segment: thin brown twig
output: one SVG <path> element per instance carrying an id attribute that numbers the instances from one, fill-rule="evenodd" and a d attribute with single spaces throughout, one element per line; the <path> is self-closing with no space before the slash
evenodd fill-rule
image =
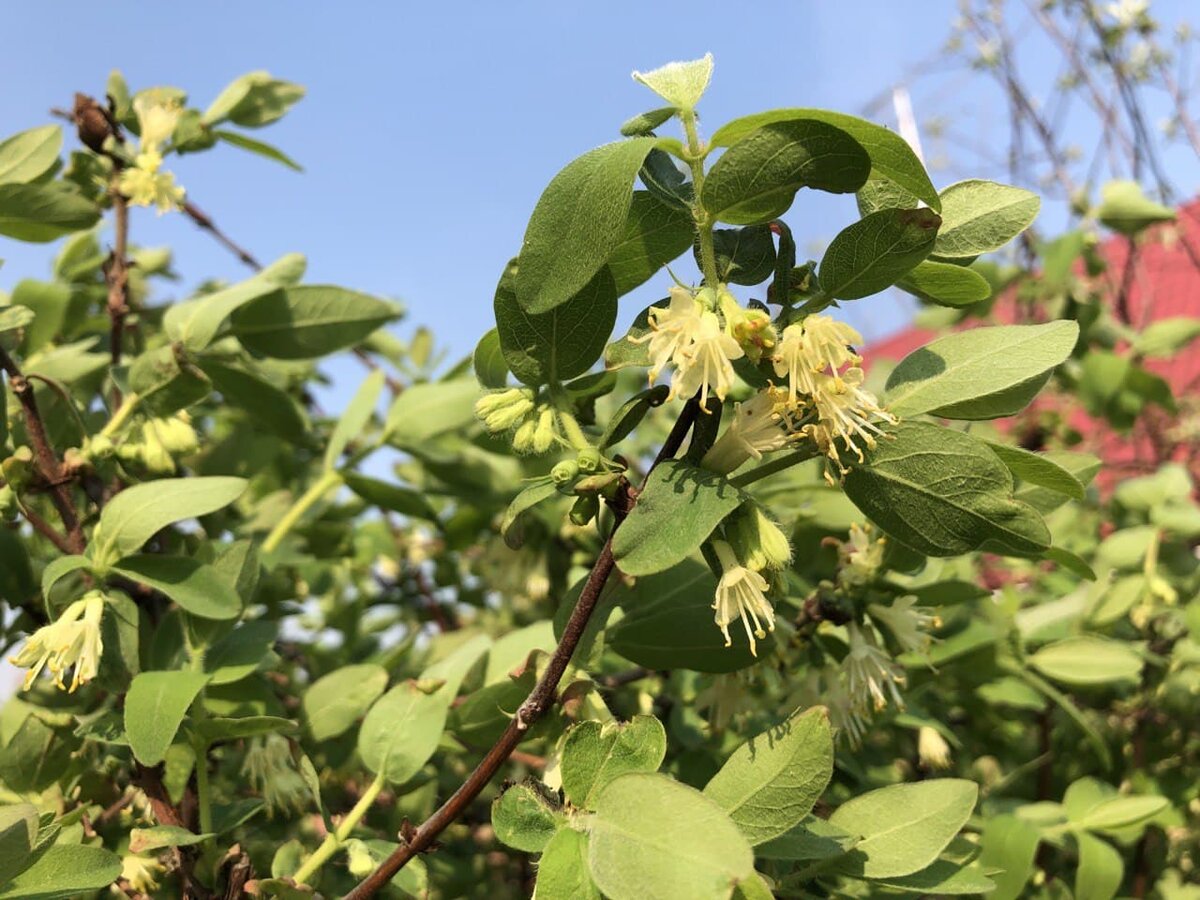
<path id="1" fill-rule="evenodd" d="M 637 493 L 627 485 L 612 505 L 616 522 L 593 567 L 544 673 L 501 736 L 458 790 L 371 874 L 346 896 L 343 900 L 365 900 L 381 890 L 407 862 L 430 847 L 443 830 L 458 818 L 482 791 L 529 733 L 530 727 L 543 716 L 553 703 L 558 685 L 598 603 L 602 589 L 615 568 L 612 546 L 613 536 L 636 501 Z M 692 398 L 685 406 L 649 471 L 665 460 L 676 455 L 695 421 L 699 407 L 698 399 Z"/>
<path id="2" fill-rule="evenodd" d="M 10 386 L 21 407 L 27 434 L 40 473 L 50 488 L 50 497 L 58 512 L 67 533 L 66 540 L 70 553 L 82 553 L 86 542 L 69 487 L 70 478 L 63 470 L 62 465 L 49 440 L 43 419 L 39 410 L 34 390 L 6 349 L 0 348 L 0 366 L 8 376 Z"/>
<path id="3" fill-rule="evenodd" d="M 233 253 L 242 262 L 249 267 L 257 271 L 263 268 L 256 258 L 217 227 L 212 218 L 192 202 L 188 201 L 183 204 L 183 210 L 195 224 L 203 230 L 207 231 L 220 243 Z"/>
<path id="4" fill-rule="evenodd" d="M 104 268 L 105 276 L 108 285 L 107 310 L 111 322 L 110 337 L 110 358 L 113 367 L 120 366 L 122 358 L 125 319 L 130 311 L 128 287 L 129 272 L 128 249 L 129 217 L 128 199 L 118 190 L 117 179 L 122 167 L 117 165 L 114 171 L 114 178 L 110 191 L 114 214 L 114 244 L 112 252 Z M 114 383 L 112 400 L 114 410 L 121 404 L 121 390 Z"/>

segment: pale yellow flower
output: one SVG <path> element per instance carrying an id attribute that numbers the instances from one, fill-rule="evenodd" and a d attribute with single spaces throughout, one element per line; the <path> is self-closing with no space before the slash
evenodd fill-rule
<path id="1" fill-rule="evenodd" d="M 734 376 L 732 361 L 744 356 L 744 352 L 736 340 L 724 331 L 716 314 L 711 312 L 704 312 L 690 344 L 678 352 L 674 361 L 676 369 L 671 382 L 671 397 L 689 397 L 699 392 L 701 408 L 706 406 L 710 390 L 723 402 L 732 384 Z"/>
<path id="2" fill-rule="evenodd" d="M 868 605 L 868 611 L 873 621 L 883 625 L 905 652 L 927 653 L 933 639 L 928 630 L 940 627 L 941 623 L 940 617 L 925 608 L 916 606 L 916 597 L 906 596 L 896 600 L 889 606 L 874 604 Z"/>
<path id="3" fill-rule="evenodd" d="M 184 188 L 175 185 L 174 173 L 158 171 L 157 167 L 151 168 L 136 165 L 122 169 L 118 181 L 118 188 L 132 206 L 157 207 L 159 214 L 171 211 L 182 206 L 185 194 Z M 148 154 L 140 154 L 139 161 Z"/>
<path id="4" fill-rule="evenodd" d="M 784 330 L 772 360 L 776 376 L 788 378 L 788 399 L 795 406 L 801 394 L 813 395 L 817 393 L 817 375 L 834 375 L 847 364 L 857 366 L 863 359 L 853 350 L 853 345 L 862 343 L 862 336 L 850 326 L 823 315 L 810 315 L 801 322 L 790 325 Z"/>
<path id="5" fill-rule="evenodd" d="M 864 527 L 852 522 L 849 529 L 848 541 L 837 543 L 840 567 L 838 575 L 838 583 L 843 586 L 861 586 L 872 581 L 882 565 L 886 544 L 886 537 L 874 538 L 872 526 Z"/>
<path id="6" fill-rule="evenodd" d="M 937 730 L 928 726 L 920 726 L 918 733 L 918 754 L 921 765 L 927 769 L 945 770 L 951 767 L 951 755 L 950 746 Z"/>
<path id="7" fill-rule="evenodd" d="M 652 360 L 648 378 L 652 383 L 668 364 L 677 360 L 683 351 L 690 346 L 701 326 L 704 307 L 691 292 L 682 287 L 676 286 L 669 290 L 669 304 L 665 307 L 651 307 L 648 316 L 650 331 L 640 337 L 629 339 L 635 343 L 649 342 L 649 355 Z"/>
<path id="8" fill-rule="evenodd" d="M 811 438 L 843 475 L 848 471 L 842 460 L 842 453 L 851 452 L 861 463 L 864 459 L 862 447 L 874 448 L 877 436 L 884 434 L 878 422 L 894 424 L 899 420 L 879 406 L 876 396 L 861 387 L 865 375 L 861 368 L 851 367 L 839 375 L 815 374 L 811 396 L 818 420 L 803 427 L 802 431 Z"/>
<path id="9" fill-rule="evenodd" d="M 140 93 L 134 100 L 132 106 L 138 119 L 140 134 L 140 145 L 142 149 L 157 152 L 166 141 L 170 139 L 176 128 L 182 111 L 179 99 L 159 90 L 151 90 Z"/>
<path id="10" fill-rule="evenodd" d="M 129 886 L 136 893 L 153 896 L 153 892 L 157 890 L 160 885 L 158 878 L 166 869 L 158 859 L 154 857 L 131 854 L 123 857 L 120 878 L 128 882 Z"/>
<path id="11" fill-rule="evenodd" d="M 789 430 L 790 420 L 787 413 L 786 396 L 781 389 L 769 388 L 758 393 L 745 403 L 737 403 L 729 425 L 700 463 L 705 468 L 723 475 L 734 471 L 749 459 L 760 460 L 764 454 L 781 449 L 797 441 L 801 436 Z"/>
<path id="12" fill-rule="evenodd" d="M 899 708 L 904 710 L 904 703 L 897 686 L 905 683 L 905 677 L 902 668 L 878 646 L 873 635 L 852 622 L 847 627 L 849 638 L 849 650 L 842 664 L 846 677 L 846 685 L 853 705 L 863 711 L 871 704 L 877 712 L 887 707 L 889 699 Z"/>
<path id="13" fill-rule="evenodd" d="M 73 691 L 96 677 L 103 650 L 101 624 L 104 608 L 104 595 L 98 591 L 92 591 L 66 608 L 56 621 L 40 628 L 29 637 L 20 652 L 9 659 L 15 666 L 29 668 L 24 684 L 24 689 L 30 689 L 43 668 L 48 668 L 58 688 Z M 63 674 L 73 667 L 74 671 L 69 688 L 64 684 Z"/>
<path id="14" fill-rule="evenodd" d="M 769 584 L 763 576 L 739 563 L 730 545 L 723 541 L 714 541 L 712 545 L 721 565 L 723 572 L 717 586 L 713 608 L 715 612 L 714 620 L 724 636 L 726 647 L 732 646 L 732 640 L 727 627 L 739 618 L 745 630 L 752 654 L 756 656 L 756 639 L 763 639 L 768 631 L 774 631 L 774 609 L 764 596 Z"/>

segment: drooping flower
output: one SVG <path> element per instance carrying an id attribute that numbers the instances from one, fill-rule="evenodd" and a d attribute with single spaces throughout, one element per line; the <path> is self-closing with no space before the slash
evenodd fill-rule
<path id="1" fill-rule="evenodd" d="M 702 460 L 701 465 L 705 468 L 721 474 L 733 472 L 749 459 L 760 460 L 765 453 L 774 452 L 798 441 L 802 436 L 790 430 L 790 418 L 787 413 L 785 393 L 781 389 L 767 388 L 743 403 L 736 403 L 733 415 L 727 428 Z"/>
<path id="2" fill-rule="evenodd" d="M 241 769 L 252 789 L 261 793 L 269 814 L 292 811 L 302 812 L 309 806 L 311 796 L 302 776 L 297 771 L 288 740 L 281 735 L 272 734 L 262 738 L 252 739 L 246 753 Z"/>
<path id="3" fill-rule="evenodd" d="M 722 402 L 732 385 L 734 374 L 732 360 L 744 357 L 744 352 L 736 340 L 723 330 L 716 313 L 704 312 L 690 344 L 679 351 L 674 361 L 676 369 L 671 382 L 671 397 L 690 397 L 699 391 L 701 408 L 706 406 L 710 389 Z"/>
<path id="4" fill-rule="evenodd" d="M 853 704 L 846 688 L 844 674 L 838 665 L 827 664 L 819 668 L 808 667 L 804 678 L 790 696 L 787 704 L 789 708 L 825 705 L 829 712 L 830 722 L 838 739 L 844 739 L 852 747 L 858 748 L 867 732 L 869 721 L 868 716 Z"/>
<path id="5" fill-rule="evenodd" d="M 24 684 L 24 690 L 30 689 L 43 668 L 48 668 L 59 688 L 72 692 L 96 677 L 103 650 L 101 626 L 105 602 L 104 594 L 99 591 L 91 591 L 81 599 L 74 602 L 53 622 L 40 628 L 29 637 L 20 652 L 9 659 L 15 666 L 29 668 Z M 64 683 L 63 674 L 73 667 L 73 674 L 69 689 Z"/>
<path id="6" fill-rule="evenodd" d="M 534 408 L 532 392 L 521 387 L 487 393 L 478 399 L 474 406 L 475 416 L 483 422 L 490 432 L 503 432 L 520 423 Z"/>
<path id="7" fill-rule="evenodd" d="M 812 315 L 785 328 L 772 360 L 776 376 L 787 378 L 789 402 L 796 406 L 800 394 L 815 396 L 817 392 L 816 377 L 821 374 L 835 375 L 846 365 L 857 365 L 863 360 L 853 349 L 853 345 L 862 343 L 862 336 L 850 326 L 823 315 Z"/>
<path id="8" fill-rule="evenodd" d="M 129 886 L 135 893 L 151 896 L 160 886 L 158 878 L 166 869 L 156 857 L 130 854 L 123 857 L 120 878 L 127 882 Z"/>
<path id="9" fill-rule="evenodd" d="M 720 562 L 723 572 L 717 586 L 713 606 L 715 611 L 714 620 L 724 636 L 726 648 L 733 644 L 728 628 L 730 624 L 739 619 L 745 630 L 752 654 L 756 656 L 756 639 L 763 639 L 768 631 L 774 631 L 774 609 L 764 596 L 768 586 L 766 579 L 758 573 L 740 563 L 730 545 L 723 541 L 713 541 L 712 546 Z"/>
<path id="10" fill-rule="evenodd" d="M 140 135 L 140 146 L 143 152 L 151 151 L 157 152 L 172 135 L 177 127 L 182 110 L 179 99 L 168 92 L 160 89 L 151 89 L 142 92 L 133 100 L 132 107 L 138 119 Z"/>
<path id="11" fill-rule="evenodd" d="M 842 453 L 852 452 L 861 463 L 864 459 L 862 447 L 874 448 L 877 437 L 885 434 L 877 422 L 896 423 L 898 419 L 878 405 L 877 397 L 861 387 L 864 377 L 862 369 L 853 367 L 838 375 L 814 374 L 812 397 L 818 420 L 804 426 L 802 431 L 809 436 L 843 475 L 849 472 L 842 460 Z"/>
<path id="12" fill-rule="evenodd" d="M 884 709 L 890 700 L 900 709 L 904 709 L 904 703 L 897 686 L 906 683 L 903 669 L 878 646 L 873 635 L 861 628 L 857 623 L 852 622 L 847 625 L 849 637 L 849 650 L 842 664 L 846 677 L 846 685 L 853 704 L 862 711 L 870 705 L 877 711 Z"/>
<path id="13" fill-rule="evenodd" d="M 929 726 L 920 726 L 918 733 L 918 757 L 922 766 L 927 769 L 944 770 L 950 768 L 951 762 L 950 746 L 945 739 L 936 729 Z"/>
<path id="14" fill-rule="evenodd" d="M 135 158 L 134 165 L 123 168 L 118 177 L 117 188 L 130 204 L 137 206 L 156 207 L 161 214 L 182 206 L 185 193 L 184 189 L 176 185 L 174 173 L 162 171 L 162 146 L 172 135 L 178 123 L 181 112 L 179 99 L 160 89 L 142 92 L 133 102 L 133 108 L 138 118 L 140 134 L 139 152 Z"/>
<path id="15" fill-rule="evenodd" d="M 655 381 L 668 364 L 676 361 L 684 350 L 690 346 L 701 327 L 704 305 L 686 288 L 675 286 L 669 290 L 669 304 L 664 307 L 651 307 L 648 314 L 650 330 L 647 334 L 629 340 L 635 343 L 649 342 L 648 350 L 651 361 L 649 372 L 649 382 Z"/>
<path id="16" fill-rule="evenodd" d="M 916 606 L 916 597 L 906 596 L 896 600 L 889 606 L 874 604 L 868 605 L 868 611 L 873 621 L 883 625 L 905 652 L 926 653 L 933 639 L 928 629 L 941 627 L 940 617 L 925 608 Z"/>

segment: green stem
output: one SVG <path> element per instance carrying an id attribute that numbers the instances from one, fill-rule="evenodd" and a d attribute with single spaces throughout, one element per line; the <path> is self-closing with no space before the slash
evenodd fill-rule
<path id="1" fill-rule="evenodd" d="M 704 160 L 706 151 L 699 139 L 694 110 L 683 110 L 679 113 L 687 137 L 688 159 L 692 175 L 694 196 L 693 213 L 697 232 L 704 278 L 709 287 L 716 290 L 719 280 L 713 236 L 714 220 L 702 206 L 701 199 L 704 180 Z"/>
<path id="2" fill-rule="evenodd" d="M 298 523 L 308 510 L 318 502 L 332 489 L 342 484 L 342 476 L 336 471 L 330 469 L 325 471 L 293 505 L 270 532 L 262 544 L 262 550 L 267 553 L 272 553 L 277 549 L 287 535 Z"/>
<path id="3" fill-rule="evenodd" d="M 327 834 L 323 842 L 292 876 L 293 880 L 298 884 L 303 884 L 314 874 L 339 850 L 372 805 L 384 786 L 383 775 L 378 775 L 351 810 L 343 819 L 332 833 Z"/>
<path id="4" fill-rule="evenodd" d="M 785 454 L 731 479 L 730 483 L 737 487 L 743 487 L 788 468 L 818 456 L 818 449 L 814 446 L 804 448 Z"/>
<path id="5" fill-rule="evenodd" d="M 213 820 L 210 783 L 208 769 L 208 759 L 207 748 L 198 744 L 194 749 L 196 754 L 195 768 L 198 812 L 200 832 L 204 834 L 211 834 L 213 830 Z"/>
<path id="6" fill-rule="evenodd" d="M 579 450 L 591 449 L 592 445 L 584 433 L 578 421 L 572 413 L 566 410 L 559 409 L 559 418 L 567 438 L 574 449 Z"/>
<path id="7" fill-rule="evenodd" d="M 130 393 L 124 399 L 121 405 L 113 416 L 100 432 L 100 436 L 111 438 L 126 424 L 140 405 L 141 398 L 135 393 Z"/>

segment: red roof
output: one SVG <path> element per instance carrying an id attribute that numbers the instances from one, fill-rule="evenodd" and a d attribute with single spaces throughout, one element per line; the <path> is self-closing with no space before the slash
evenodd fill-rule
<path id="1" fill-rule="evenodd" d="M 1038 416 L 1049 410 L 1057 410 L 1084 439 L 1074 449 L 1094 453 L 1107 463 L 1100 477 L 1100 488 L 1107 490 L 1121 478 L 1152 471 L 1164 460 L 1184 461 L 1200 481 L 1200 439 L 1178 439 L 1170 433 L 1176 417 L 1156 407 L 1148 409 L 1129 432 L 1119 432 L 1088 415 L 1074 398 L 1045 391 L 1026 411 L 999 423 L 1001 427 L 1024 434 L 1034 429 Z M 1179 208 L 1177 222 L 1154 228 L 1142 238 L 1133 262 L 1127 306 L 1130 323 L 1139 330 L 1155 320 L 1184 316 L 1200 318 L 1200 199 Z M 1144 366 L 1168 382 L 1177 401 L 1195 400 L 1200 381 L 1200 339 L 1170 358 L 1145 361 Z M 1115 303 L 1125 276 L 1130 244 L 1123 236 L 1105 240 L 1100 249 L 1109 266 L 1096 280 L 1095 288 Z M 866 359 L 898 360 L 939 336 L 939 332 L 913 327 L 867 347 Z M 994 318 L 1001 323 L 1038 321 L 1038 311 L 1010 290 L 995 303 Z M 982 323 L 974 321 L 963 327 L 974 327 Z"/>

